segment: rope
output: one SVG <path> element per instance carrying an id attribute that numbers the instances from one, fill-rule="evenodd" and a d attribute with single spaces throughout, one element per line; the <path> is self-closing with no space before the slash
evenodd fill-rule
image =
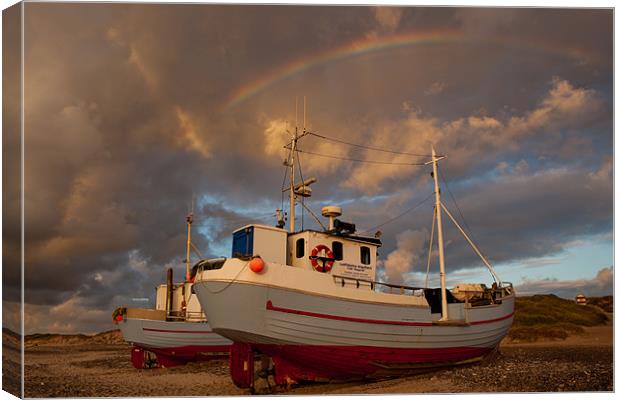
<path id="1" fill-rule="evenodd" d="M 415 163 L 393 162 L 381 161 L 367 160 L 357 159 L 342 157 L 332 155 L 328 155 L 316 153 L 304 150 L 297 149 L 297 151 L 302 153 L 309 154 L 322 157 L 337 159 L 342 160 L 355 162 L 375 164 L 393 165 L 416 166 L 425 166 L 425 163 Z"/>
<path id="2" fill-rule="evenodd" d="M 501 284 L 501 280 L 494 270 L 487 258 L 484 256 L 475 244 L 469 237 L 462 228 L 447 208 L 445 204 L 441 203 L 441 208 L 445 211 L 448 216 L 460 231 L 473 249 L 476 254 L 480 257 L 483 262 L 488 268 L 494 280 L 500 284 Z"/>
<path id="3" fill-rule="evenodd" d="M 431 157 L 430 155 L 422 154 L 417 154 L 405 152 L 396 151 L 392 150 L 369 146 L 362 145 L 344 141 L 339 139 L 331 138 L 319 134 L 314 132 L 307 131 L 307 133 L 316 137 L 330 141 L 336 142 L 360 148 L 388 153 L 406 155 L 420 157 Z"/>
<path id="4" fill-rule="evenodd" d="M 478 243 L 478 240 L 469 226 L 462 212 L 445 179 L 443 175 L 442 170 L 438 168 L 439 174 L 457 210 L 467 230 L 471 236 L 474 243 Z"/>
<path id="5" fill-rule="evenodd" d="M 190 244 L 193 249 L 196 253 L 201 259 L 204 259 L 203 255 L 201 253 L 198 249 L 194 244 L 193 242 L 190 242 Z"/>
<path id="6" fill-rule="evenodd" d="M 217 229 L 221 229 L 220 230 L 229 228 L 235 225 L 239 226 L 244 225 L 255 222 L 266 223 L 268 218 L 273 217 L 274 213 L 270 213 L 263 216 L 249 217 L 244 219 L 232 220 L 228 221 L 224 220 L 222 224 L 217 225 Z M 203 225 L 199 225 L 202 227 Z"/>
<path id="7" fill-rule="evenodd" d="M 222 292 L 232 285 L 237 279 L 241 273 L 248 265 L 250 261 L 251 260 L 248 260 L 231 281 L 226 284 L 222 289 L 215 291 L 211 291 L 206 285 L 204 286 L 207 291 L 212 294 L 218 294 Z"/>
<path id="8" fill-rule="evenodd" d="M 327 230 L 327 228 L 323 225 L 319 219 L 312 211 L 309 207 L 307 207 L 302 201 L 302 206 L 312 215 L 321 227 L 325 230 Z"/>
<path id="9" fill-rule="evenodd" d="M 434 194 L 434 192 L 433 192 L 422 201 L 414 206 L 408 209 L 402 213 L 378 225 L 366 230 L 360 232 L 370 232 L 395 220 L 414 210 L 422 205 L 431 198 Z"/>

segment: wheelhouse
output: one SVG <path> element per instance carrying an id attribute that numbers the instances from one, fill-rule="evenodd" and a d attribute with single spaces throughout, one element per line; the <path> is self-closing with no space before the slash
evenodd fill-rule
<path id="1" fill-rule="evenodd" d="M 375 277 L 378 249 L 381 245 L 381 241 L 375 238 L 353 235 L 338 235 L 312 230 L 305 230 L 300 232 L 293 233 L 288 235 L 288 244 L 287 265 L 300 268 L 313 269 L 319 272 L 328 273 L 337 276 L 373 281 Z"/>
<path id="2" fill-rule="evenodd" d="M 313 270 L 319 273 L 326 273 L 339 277 L 357 279 L 364 281 L 374 281 L 377 263 L 378 249 L 381 245 L 381 241 L 377 238 L 357 235 L 306 230 L 290 233 L 280 228 L 256 224 L 252 224 L 243 227 L 233 232 L 232 256 L 238 258 L 249 258 L 259 256 L 266 262 L 276 263 L 292 267 Z"/>

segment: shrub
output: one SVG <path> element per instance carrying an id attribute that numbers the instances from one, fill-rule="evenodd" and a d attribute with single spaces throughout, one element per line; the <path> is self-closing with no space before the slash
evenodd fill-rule
<path id="1" fill-rule="evenodd" d="M 592 326 L 605 324 L 608 319 L 605 313 L 601 312 L 597 307 L 578 305 L 574 301 L 560 298 L 554 295 L 536 295 L 527 297 L 517 297 L 513 325 L 508 334 L 508 338 L 513 341 L 526 342 L 533 342 L 543 338 L 555 340 L 564 340 L 570 334 L 581 334 L 585 333 L 584 326 Z"/>

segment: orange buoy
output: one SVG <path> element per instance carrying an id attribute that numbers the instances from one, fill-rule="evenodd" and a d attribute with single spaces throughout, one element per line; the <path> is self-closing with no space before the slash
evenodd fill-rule
<path id="1" fill-rule="evenodd" d="M 255 257 L 249 262 L 249 266 L 252 271 L 256 273 L 258 273 L 262 272 L 265 266 L 265 264 L 263 260 L 258 256 L 256 257 Z"/>
<path id="2" fill-rule="evenodd" d="M 118 314 L 117 316 L 116 314 L 115 321 L 119 322 L 123 320 L 123 318 L 122 314 Z"/>

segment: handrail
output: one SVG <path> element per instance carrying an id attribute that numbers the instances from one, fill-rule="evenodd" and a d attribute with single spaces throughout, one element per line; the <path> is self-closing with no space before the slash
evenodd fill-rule
<path id="1" fill-rule="evenodd" d="M 333 275 L 334 278 L 340 278 L 342 286 L 346 285 L 345 284 L 345 280 L 350 281 L 356 282 L 357 287 L 359 288 L 359 283 L 361 282 L 365 283 L 370 284 L 371 289 L 374 290 L 375 286 L 378 285 L 385 286 L 390 288 L 390 294 L 392 289 L 400 289 L 400 294 L 405 294 L 404 291 L 407 290 L 411 290 L 413 295 L 416 292 L 414 291 L 423 290 L 426 288 L 394 284 L 383 282 L 374 281 L 360 278 L 354 278 L 346 276 L 338 275 Z"/>
<path id="2" fill-rule="evenodd" d="M 205 322 L 207 321 L 206 317 L 203 316 L 202 312 L 187 312 L 185 316 L 181 315 L 168 315 L 167 318 L 168 320 L 181 321 L 187 321 L 191 320 L 193 322 Z"/>
<path id="3" fill-rule="evenodd" d="M 357 288 L 359 288 L 361 282 L 365 283 L 370 284 L 371 290 L 374 290 L 377 285 L 385 286 L 390 288 L 390 293 L 392 293 L 392 289 L 400 289 L 400 294 L 405 294 L 404 290 L 411 290 L 414 296 L 416 291 L 423 291 L 427 288 L 421 287 L 417 287 L 404 285 L 392 284 L 391 283 L 374 281 L 361 278 L 355 278 L 346 276 L 338 275 L 332 275 L 336 283 L 338 278 L 341 280 L 340 282 L 343 287 L 346 285 L 345 281 L 355 282 Z M 513 287 L 512 283 L 503 281 L 500 286 L 496 289 L 486 289 L 492 292 L 499 293 L 509 288 L 511 293 Z M 476 293 L 480 293 L 480 291 L 463 290 L 462 292 L 468 294 Z"/>

